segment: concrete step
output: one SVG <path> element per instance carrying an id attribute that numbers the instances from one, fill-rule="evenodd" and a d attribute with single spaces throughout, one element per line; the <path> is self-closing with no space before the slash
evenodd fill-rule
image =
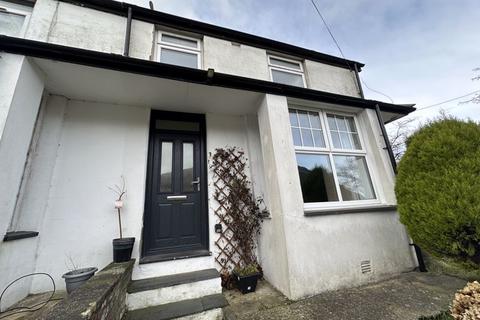
<path id="1" fill-rule="evenodd" d="M 127 306 L 128 310 L 135 310 L 172 303 L 184 300 L 188 300 L 221 293 L 222 292 L 220 275 L 216 269 L 207 269 L 203 270 L 145 279 L 137 280 L 132 281 L 127 291 Z"/>
<path id="2" fill-rule="evenodd" d="M 213 256 L 202 256 L 204 257 L 199 257 L 184 259 L 177 259 L 169 261 L 165 261 L 140 264 L 136 264 L 133 271 L 132 278 L 133 280 L 137 280 L 155 277 L 164 276 L 175 274 L 184 273 L 208 269 L 217 267 L 216 266 Z"/>
<path id="3" fill-rule="evenodd" d="M 222 307 L 226 306 L 228 302 L 222 294 L 215 294 L 213 295 L 205 296 L 200 298 L 187 300 L 165 304 L 158 306 L 129 311 L 126 316 L 126 320 L 154 320 L 177 319 L 181 319 L 188 320 L 192 319 L 205 320 L 218 320 L 222 318 Z"/>

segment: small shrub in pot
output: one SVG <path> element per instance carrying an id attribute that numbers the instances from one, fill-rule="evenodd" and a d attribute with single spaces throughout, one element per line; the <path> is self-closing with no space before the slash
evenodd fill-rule
<path id="1" fill-rule="evenodd" d="M 237 283 L 238 289 L 244 294 L 256 291 L 257 282 L 261 275 L 261 272 L 256 264 L 249 264 L 244 267 L 240 268 L 236 268 L 233 270 L 233 274 Z"/>

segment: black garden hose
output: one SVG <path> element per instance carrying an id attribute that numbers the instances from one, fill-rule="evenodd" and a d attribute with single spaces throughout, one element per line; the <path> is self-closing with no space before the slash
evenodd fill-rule
<path id="1" fill-rule="evenodd" d="M 11 285 L 22 279 L 30 276 L 39 275 L 44 275 L 50 278 L 52 282 L 53 286 L 53 290 L 51 295 L 45 302 L 41 302 L 29 307 L 18 307 L 12 308 L 0 313 L 0 319 L 2 319 L 15 314 L 26 312 L 33 312 L 39 310 L 49 303 L 52 299 L 55 293 L 56 289 L 55 282 L 53 278 L 50 274 L 41 272 L 31 273 L 22 276 L 14 280 L 7 285 L 0 295 L 0 308 L 1 306 L 1 302 L 4 294 Z M 15 310 L 15 312 L 10 312 Z"/>

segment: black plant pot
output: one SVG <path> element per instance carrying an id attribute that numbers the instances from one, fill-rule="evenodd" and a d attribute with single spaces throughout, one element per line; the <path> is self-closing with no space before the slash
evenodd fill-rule
<path id="1" fill-rule="evenodd" d="M 113 259 L 115 263 L 124 262 L 128 262 L 131 258 L 132 251 L 134 244 L 135 240 L 134 236 L 129 238 L 121 238 L 113 239 Z"/>
<path id="2" fill-rule="evenodd" d="M 91 278 L 98 269 L 95 267 L 91 267 L 89 268 L 85 268 L 73 270 L 62 275 L 62 276 L 65 280 L 67 293 L 69 294 L 77 288 L 81 286 Z"/>
<path id="3" fill-rule="evenodd" d="M 257 284 L 258 278 L 260 277 L 260 273 L 257 273 L 244 276 L 241 276 L 235 273 L 234 274 L 237 284 L 238 289 L 244 294 L 252 292 L 255 292 Z"/>

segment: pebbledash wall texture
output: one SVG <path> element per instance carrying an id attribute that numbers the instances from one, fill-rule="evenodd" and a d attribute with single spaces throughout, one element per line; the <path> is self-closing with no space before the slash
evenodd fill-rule
<path id="1" fill-rule="evenodd" d="M 358 285 L 410 270 L 417 265 L 405 228 L 399 221 L 393 189 L 395 178 L 375 110 L 273 94 L 176 81 L 95 67 L 0 52 L 0 180 L 9 182 L 0 184 L 0 234 L 15 230 L 39 231 L 38 237 L 0 243 L 0 289 L 17 277 L 30 272 L 49 272 L 55 279 L 58 287 L 63 288 L 62 275 L 71 256 L 78 265 L 104 267 L 111 263 L 111 239 L 117 237 L 116 218 L 112 203 L 114 197 L 107 187 L 116 184 L 123 175 L 127 183 L 127 196 L 123 213 L 124 235 L 136 237 L 132 278 L 139 279 L 214 268 L 216 254 L 214 225 L 218 222 L 214 212 L 212 173 L 208 172 L 208 232 L 211 255 L 188 259 L 140 264 L 150 119 L 152 109 L 204 114 L 206 121 L 206 154 L 213 153 L 217 147 L 234 146 L 244 150 L 248 163 L 248 176 L 252 183 L 255 196 L 263 198 L 271 216 L 264 220 L 258 246 L 259 259 L 266 279 L 291 299 L 297 299 L 328 290 Z M 355 117 L 363 149 L 361 155 L 367 162 L 375 199 L 367 203 L 329 203 L 315 207 L 304 203 L 296 157 L 296 149 L 290 128 L 289 107 L 314 112 L 322 111 Z M 124 52 L 126 17 L 61 1 L 38 0 L 29 12 L 25 28 L 20 36 L 32 40 L 119 55 Z M 271 81 L 268 55 L 274 53 L 269 50 L 208 35 L 195 35 L 201 43 L 200 68 L 258 80 Z M 348 68 L 297 56 L 302 61 L 303 75 L 308 88 L 342 95 L 346 98 L 360 98 L 359 87 L 354 74 Z M 136 59 L 157 61 L 157 31 L 177 32 L 173 27 L 136 20 L 133 14 L 129 56 Z M 24 283 L 1 304 L 8 306 L 27 294 L 50 290 L 48 281 L 37 278 Z M 389 120 L 403 115 L 384 111 Z M 119 277 L 118 286 L 123 288 L 124 282 Z M 0 7 L 11 3 L 0 0 Z"/>

